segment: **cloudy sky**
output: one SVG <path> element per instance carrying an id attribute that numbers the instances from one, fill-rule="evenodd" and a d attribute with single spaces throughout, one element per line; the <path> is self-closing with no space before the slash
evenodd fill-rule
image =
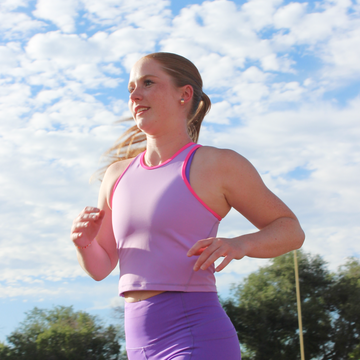
<path id="1" fill-rule="evenodd" d="M 360 184 L 360 0 L 283 1 L 279 0 L 219 1 L 163 0 L 0 0 L 0 265 L 0 341 L 5 338 L 34 306 L 70 305 L 110 320 L 112 306 L 119 304 L 117 293 L 118 270 L 101 283 L 94 282 L 79 268 L 69 234 L 72 221 L 85 205 L 96 205 L 99 181 L 89 182 L 89 178 L 102 164 L 101 155 L 116 139 L 125 127 L 113 124 L 127 112 L 127 84 L 129 71 L 133 63 L 144 54 L 156 51 L 175 52 L 191 59 L 202 73 L 206 92 L 214 103 L 201 131 L 200 143 L 238 151 L 253 163 L 269 187 L 290 206 L 299 218 L 307 236 L 303 250 L 322 256 L 333 271 L 350 256 L 360 257 Z M 239 281 L 267 261 L 246 258 L 229 265 L 218 277 L 219 292 L 225 298 L 232 283 Z M 238 214 L 231 213 L 221 224 L 220 235 L 231 237 L 255 229 Z"/>

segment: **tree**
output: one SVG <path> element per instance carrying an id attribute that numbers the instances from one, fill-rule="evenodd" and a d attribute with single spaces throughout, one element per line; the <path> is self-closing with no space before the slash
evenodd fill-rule
<path id="1" fill-rule="evenodd" d="M 360 260 L 351 257 L 340 269 L 339 273 L 335 275 L 335 283 L 331 292 L 330 298 L 333 314 L 333 323 L 332 340 L 334 344 L 331 350 L 329 359 L 340 360 L 347 360 L 349 359 L 360 360 Z"/>
<path id="2" fill-rule="evenodd" d="M 293 254 L 290 253 L 272 260 L 270 265 L 262 268 L 248 276 L 243 283 L 234 287 L 233 298 L 224 302 L 223 306 L 233 322 L 243 349 L 243 359 L 260 360 L 295 360 L 300 359 L 296 297 L 295 287 Z M 329 305 L 330 291 L 334 283 L 334 277 L 327 271 L 324 261 L 318 256 L 312 257 L 298 251 L 301 295 L 303 318 L 305 353 L 307 359 L 327 359 L 331 344 L 333 307 Z"/>
<path id="3" fill-rule="evenodd" d="M 0 359 L 6 359 L 10 356 L 11 352 L 11 351 L 10 347 L 5 344 L 1 342 L 0 343 Z"/>
<path id="4" fill-rule="evenodd" d="M 72 307 L 67 307 L 59 306 L 49 310 L 35 308 L 27 314 L 25 319 L 16 330 L 6 338 L 10 346 L 3 345 L 0 349 L 1 359 L 14 360 L 116 360 L 120 360 L 120 339 L 118 329 L 113 326 L 104 327 L 96 317 L 81 311 L 77 312 L 73 311 Z"/>

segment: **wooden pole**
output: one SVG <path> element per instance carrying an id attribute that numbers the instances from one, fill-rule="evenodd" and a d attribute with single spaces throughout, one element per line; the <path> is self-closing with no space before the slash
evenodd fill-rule
<path id="1" fill-rule="evenodd" d="M 300 344 L 301 360 L 305 360 L 304 348 L 303 333 L 302 324 L 301 303 L 300 296 L 299 275 L 298 268 L 297 253 L 295 249 L 294 252 L 294 260 L 295 274 L 296 290 L 297 302 L 298 320 L 299 330 Z"/>

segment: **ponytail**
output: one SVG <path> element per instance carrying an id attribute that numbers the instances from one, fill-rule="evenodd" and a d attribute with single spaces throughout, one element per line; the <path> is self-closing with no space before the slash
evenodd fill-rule
<path id="1" fill-rule="evenodd" d="M 204 118 L 210 110 L 211 106 L 211 101 L 209 97 L 203 92 L 202 92 L 201 96 L 201 100 L 199 101 L 194 114 L 188 121 L 187 127 L 188 133 L 191 138 L 193 142 L 197 143 L 199 137 L 201 125 Z M 193 100 L 195 104 L 193 105 L 196 105 L 195 99 Z"/>

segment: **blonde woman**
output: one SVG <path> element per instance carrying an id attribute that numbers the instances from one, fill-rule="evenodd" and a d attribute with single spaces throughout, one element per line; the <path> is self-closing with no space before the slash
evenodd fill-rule
<path id="1" fill-rule="evenodd" d="M 235 329 L 219 303 L 216 291 L 214 272 L 223 270 L 232 260 L 241 260 L 244 256 L 270 259 L 302 246 L 304 234 L 296 217 L 289 208 L 266 187 L 254 167 L 243 157 L 233 151 L 197 145 L 201 124 L 210 107 L 210 100 L 202 90 L 202 79 L 196 67 L 188 60 L 176 54 L 154 53 L 141 58 L 131 70 L 129 82 L 129 106 L 136 125 L 126 133 L 118 147 L 112 148 L 119 156 L 107 169 L 101 185 L 97 207 L 86 207 L 73 222 L 71 237 L 76 247 L 80 265 L 94 280 L 101 280 L 108 276 L 119 262 L 120 269 L 119 294 L 125 298 L 125 328 L 127 352 L 130 360 L 183 360 L 187 359 L 200 360 L 241 359 L 239 344 Z M 233 207 L 258 228 L 257 232 L 230 238 L 216 237 L 219 221 L 227 215 Z M 222 262 L 215 268 L 214 262 L 221 258 Z"/>

